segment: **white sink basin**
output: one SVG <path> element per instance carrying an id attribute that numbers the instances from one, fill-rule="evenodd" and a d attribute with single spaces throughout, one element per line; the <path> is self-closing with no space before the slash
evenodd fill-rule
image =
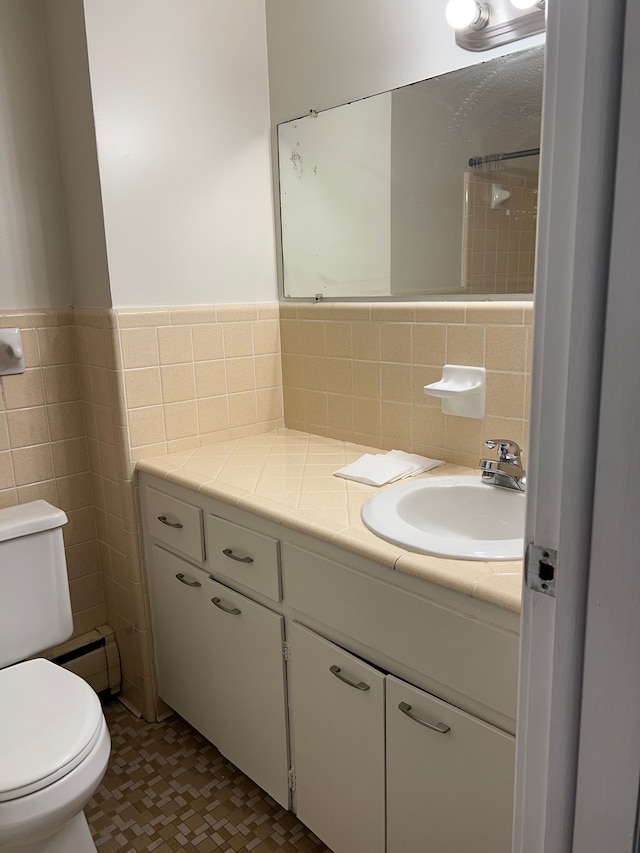
<path id="1" fill-rule="evenodd" d="M 523 556 L 523 545 L 525 510 L 525 493 L 484 484 L 479 477 L 434 477 L 395 484 L 379 492 L 366 501 L 361 512 L 363 523 L 374 533 L 384 539 L 412 551 L 457 559 L 474 560 L 516 560 Z"/>

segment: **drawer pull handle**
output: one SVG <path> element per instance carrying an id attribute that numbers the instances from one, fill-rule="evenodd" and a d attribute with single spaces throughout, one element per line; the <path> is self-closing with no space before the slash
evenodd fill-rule
<path id="1" fill-rule="evenodd" d="M 225 556 L 233 560 L 247 564 L 250 564 L 254 562 L 253 558 L 249 556 L 241 557 L 238 556 L 233 553 L 232 549 L 226 548 L 222 552 Z"/>
<path id="2" fill-rule="evenodd" d="M 201 583 L 197 581 L 190 581 L 186 579 L 183 573 L 177 573 L 175 576 L 180 582 L 190 587 L 196 588 L 201 586 Z"/>
<path id="3" fill-rule="evenodd" d="M 179 529 L 183 528 L 183 525 L 177 521 L 176 523 L 168 521 L 166 516 L 162 515 L 157 517 L 159 521 L 165 525 L 175 529 Z"/>
<path id="4" fill-rule="evenodd" d="M 434 724 L 428 722 L 418 717 L 415 713 L 411 711 L 411 705 L 405 702 L 401 702 L 398 706 L 399 710 L 412 720 L 429 729 L 440 733 L 445 734 L 450 731 L 450 727 L 441 722 Z"/>
<path id="5" fill-rule="evenodd" d="M 356 682 L 351 680 L 342 673 L 341 668 L 333 664 L 330 668 L 330 672 L 343 682 L 350 686 L 363 692 L 369 690 L 370 686 L 364 682 Z"/>
<path id="6" fill-rule="evenodd" d="M 235 607 L 231 608 L 227 607 L 222 603 L 220 598 L 214 596 L 211 600 L 214 605 L 219 609 L 231 615 L 241 615 L 241 610 Z"/>

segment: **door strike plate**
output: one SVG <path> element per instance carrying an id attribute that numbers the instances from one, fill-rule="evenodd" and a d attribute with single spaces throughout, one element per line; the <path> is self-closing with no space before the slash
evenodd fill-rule
<path id="1" fill-rule="evenodd" d="M 557 550 L 533 544 L 528 544 L 525 556 L 525 572 L 526 584 L 531 589 L 555 597 L 555 589 L 557 558 Z"/>

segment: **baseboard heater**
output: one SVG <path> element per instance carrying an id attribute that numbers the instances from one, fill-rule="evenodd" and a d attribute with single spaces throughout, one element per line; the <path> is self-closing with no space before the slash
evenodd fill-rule
<path id="1" fill-rule="evenodd" d="M 107 693 L 112 695 L 119 692 L 121 683 L 121 670 L 119 653 L 114 631 L 109 625 L 103 625 L 50 649 L 40 655 L 78 675 L 88 682 L 98 694 Z"/>

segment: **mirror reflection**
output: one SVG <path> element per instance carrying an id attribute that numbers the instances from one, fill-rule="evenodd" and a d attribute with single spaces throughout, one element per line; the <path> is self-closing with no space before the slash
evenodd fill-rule
<path id="1" fill-rule="evenodd" d="M 532 294 L 544 53 L 542 47 L 520 51 L 415 84 L 281 124 L 278 133 L 284 295 L 288 297 L 371 297 L 416 298 L 427 295 L 504 295 Z"/>

